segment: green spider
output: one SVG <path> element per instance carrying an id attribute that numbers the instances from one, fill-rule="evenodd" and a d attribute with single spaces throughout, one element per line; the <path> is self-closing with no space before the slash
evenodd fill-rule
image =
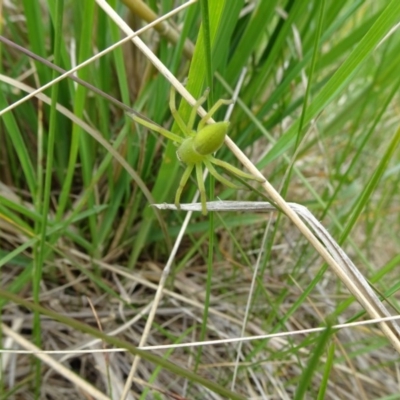
<path id="1" fill-rule="evenodd" d="M 149 121 L 144 119 L 133 113 L 129 114 L 132 119 L 144 126 L 158 133 L 175 142 L 179 146 L 177 150 L 177 158 L 187 166 L 183 174 L 178 187 L 175 198 L 175 205 L 180 210 L 180 198 L 183 190 L 194 168 L 195 167 L 198 186 L 200 193 L 203 215 L 207 215 L 206 200 L 206 193 L 203 178 L 203 171 L 202 164 L 204 163 L 209 172 L 220 182 L 229 187 L 236 189 L 240 187 L 232 183 L 217 172 L 213 164 L 221 167 L 240 177 L 262 182 L 263 180 L 250 174 L 244 172 L 226 162 L 220 160 L 212 156 L 223 144 L 229 125 L 229 121 L 218 122 L 208 125 L 205 124 L 221 106 L 231 104 L 230 100 L 219 99 L 215 104 L 200 121 L 197 127 L 197 131 L 193 130 L 193 126 L 195 121 L 197 110 L 206 100 L 209 92 L 208 89 L 196 102 L 191 112 L 187 126 L 176 109 L 175 94 L 175 89 L 171 86 L 170 99 L 170 107 L 172 115 L 185 137 L 177 135 Z"/>

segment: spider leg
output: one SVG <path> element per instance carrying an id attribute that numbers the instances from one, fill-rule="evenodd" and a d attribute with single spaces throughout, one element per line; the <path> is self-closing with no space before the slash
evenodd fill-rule
<path id="1" fill-rule="evenodd" d="M 197 113 L 199 107 L 206 101 L 209 94 L 210 89 L 208 87 L 203 94 L 196 102 L 192 108 L 189 119 L 187 127 L 190 130 L 188 131 L 192 131 Z"/>
<path id="2" fill-rule="evenodd" d="M 232 100 L 220 99 L 219 99 L 212 107 L 207 113 L 204 117 L 202 117 L 198 125 L 197 131 L 199 131 L 203 128 L 206 123 L 219 108 L 223 105 L 228 105 L 232 103 Z"/>
<path id="3" fill-rule="evenodd" d="M 211 156 L 208 161 L 211 162 L 229 171 L 238 176 L 249 179 L 254 180 L 261 182 L 265 182 L 265 179 L 257 177 L 251 174 L 247 173 L 244 172 L 230 164 L 221 160 L 215 158 Z"/>
<path id="4" fill-rule="evenodd" d="M 240 187 L 232 183 L 227 179 L 217 172 L 215 168 L 213 166 L 211 162 L 207 160 L 203 160 L 207 168 L 212 175 L 219 181 L 225 185 L 234 189 L 239 189 Z"/>
<path id="5" fill-rule="evenodd" d="M 207 215 L 206 201 L 206 195 L 204 183 L 203 178 L 202 163 L 200 162 L 194 165 L 196 165 L 196 174 L 198 185 L 198 186 L 200 193 L 202 209 L 202 213 L 203 215 Z"/>
<path id="6" fill-rule="evenodd" d="M 186 135 L 184 136 L 189 136 L 189 135 L 191 131 L 185 123 L 178 111 L 177 112 L 176 105 L 176 91 L 174 87 L 175 86 L 171 86 L 170 93 L 170 99 L 169 103 L 170 109 L 174 119 L 182 132 Z"/>
<path id="7" fill-rule="evenodd" d="M 173 133 L 158 125 L 140 117 L 135 114 L 131 113 L 127 114 L 136 122 L 164 136 L 169 139 L 178 143 L 182 143 L 184 139 L 180 136 Z"/>
<path id="8" fill-rule="evenodd" d="M 183 189 L 185 186 L 191 174 L 194 167 L 194 164 L 188 164 L 181 178 L 175 197 L 175 204 L 178 210 L 179 208 L 180 210 L 180 199 Z"/>

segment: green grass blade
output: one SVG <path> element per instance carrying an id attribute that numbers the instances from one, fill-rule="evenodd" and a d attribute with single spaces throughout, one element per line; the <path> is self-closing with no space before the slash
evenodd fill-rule
<path id="1" fill-rule="evenodd" d="M 383 175 L 386 171 L 389 163 L 399 146 L 400 142 L 400 128 L 398 128 L 387 148 L 385 153 L 376 169 L 367 184 L 365 188 L 355 202 L 351 212 L 347 219 L 347 223 L 339 239 L 339 243 L 342 243 L 347 237 L 357 221 L 362 211 L 365 207 L 370 199 Z"/>
<path id="2" fill-rule="evenodd" d="M 327 358 L 321 383 L 318 393 L 318 395 L 317 400 L 324 400 L 326 397 L 326 393 L 328 388 L 329 378 L 332 368 L 334 364 L 335 346 L 334 343 L 331 343 L 331 344 L 327 350 Z"/>
<path id="3" fill-rule="evenodd" d="M 301 400 L 305 398 L 307 391 L 315 372 L 318 367 L 320 363 L 320 359 L 325 350 L 326 345 L 330 339 L 332 334 L 332 329 L 329 324 L 326 329 L 321 333 L 311 356 L 308 362 L 306 367 L 303 371 L 301 378 L 300 376 L 299 384 L 296 391 L 294 398 L 296 400 Z"/>
<path id="4" fill-rule="evenodd" d="M 43 274 L 43 267 L 45 263 L 46 243 L 46 236 L 50 204 L 54 159 L 54 146 L 57 130 L 56 120 L 57 112 L 56 105 L 58 100 L 59 86 L 57 84 L 52 87 L 51 94 L 50 119 L 48 137 L 47 143 L 39 143 L 46 147 L 46 172 L 44 174 L 44 188 L 41 187 L 43 170 L 41 166 L 41 157 L 39 157 L 39 165 L 38 170 L 39 182 L 39 188 L 35 202 L 38 212 L 41 216 L 41 222 L 36 224 L 35 233 L 40 237 L 40 241 L 35 244 L 34 251 L 34 258 L 32 276 L 33 297 L 35 304 L 40 304 L 40 299 L 41 285 Z M 64 4 L 63 0 L 57 0 L 56 27 L 54 38 L 54 54 L 55 62 L 59 63 L 61 58 L 60 45 L 63 36 L 62 31 L 63 12 Z M 42 344 L 42 334 L 40 314 L 35 311 L 33 322 L 33 336 L 35 345 L 40 348 Z M 36 358 L 35 369 L 35 393 L 36 397 L 40 397 L 41 390 L 42 368 L 40 360 Z M 53 79 L 58 73 L 53 72 Z M 39 155 L 45 152 L 40 149 Z"/>

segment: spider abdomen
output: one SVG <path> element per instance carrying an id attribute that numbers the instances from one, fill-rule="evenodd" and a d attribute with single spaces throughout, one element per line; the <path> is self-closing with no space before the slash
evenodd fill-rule
<path id="1" fill-rule="evenodd" d="M 194 147 L 197 152 L 202 155 L 207 155 L 212 154 L 216 151 L 223 145 L 225 138 L 229 125 L 229 121 L 222 121 L 224 122 L 219 122 L 209 125 L 207 125 L 199 131 L 193 139 L 194 141 Z"/>

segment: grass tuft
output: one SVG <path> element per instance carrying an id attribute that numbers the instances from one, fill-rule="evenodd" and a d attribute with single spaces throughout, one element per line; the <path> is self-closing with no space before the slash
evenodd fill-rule
<path id="1" fill-rule="evenodd" d="M 398 313 L 399 265 L 399 130 L 398 104 L 400 41 L 396 26 L 400 17 L 400 1 L 370 2 L 349 0 L 195 1 L 186 2 L 126 0 L 71 2 L 34 2 L 26 0 L 2 4 L 0 120 L 0 267 L 1 351 L 0 398 L 29 397 L 122 399 L 185 398 L 201 399 L 316 398 L 321 399 L 398 398 L 397 353 L 400 349 L 397 324 L 376 320 Z M 160 210 L 150 204 L 172 203 L 182 171 L 173 142 L 132 121 L 132 112 L 181 136 L 169 110 L 168 98 L 171 84 L 178 90 L 178 112 L 186 123 L 196 99 L 210 86 L 210 101 L 235 98 L 235 107 L 229 111 L 229 138 L 215 156 L 236 167 L 269 178 L 265 183 L 240 182 L 238 191 L 206 177 L 206 187 L 222 206 L 239 207 L 241 211 L 211 212 L 206 217 L 197 212 Z M 288 212 L 285 200 L 303 205 L 315 216 L 306 225 Z M 196 199 L 196 180 L 194 175 L 181 195 L 183 204 Z M 260 200 L 273 202 L 275 209 L 269 213 L 251 208 Z M 113 47 L 121 38 L 149 24 L 153 25 L 131 40 Z M 88 60 L 69 77 L 44 87 L 54 78 Z M 172 11 L 175 5 L 182 6 L 162 21 L 156 18 Z M 339 324 L 321 331 L 335 317 Z M 223 112 L 217 112 L 214 120 L 224 120 Z"/>

